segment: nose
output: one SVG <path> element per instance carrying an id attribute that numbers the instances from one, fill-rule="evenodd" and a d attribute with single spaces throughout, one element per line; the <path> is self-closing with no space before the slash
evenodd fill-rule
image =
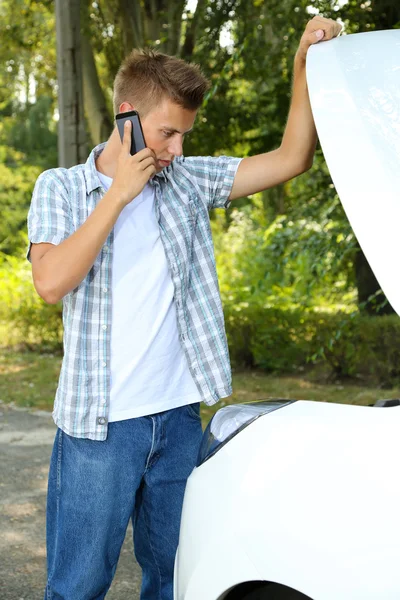
<path id="1" fill-rule="evenodd" d="M 183 136 L 176 135 L 169 145 L 168 150 L 169 153 L 174 156 L 182 156 L 183 152 Z"/>

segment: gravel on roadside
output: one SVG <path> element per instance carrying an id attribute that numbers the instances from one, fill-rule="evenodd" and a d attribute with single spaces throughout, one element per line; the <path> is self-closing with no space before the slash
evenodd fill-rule
<path id="1" fill-rule="evenodd" d="M 45 512 L 48 468 L 56 428 L 49 412 L 17 408 L 0 402 L 0 591 L 0 600 L 42 600 L 46 577 Z M 141 571 L 133 555 L 132 528 L 130 524 L 121 553 L 116 575 L 110 590 L 107 595 L 107 600 L 134 600 L 139 598 L 141 578 Z"/>

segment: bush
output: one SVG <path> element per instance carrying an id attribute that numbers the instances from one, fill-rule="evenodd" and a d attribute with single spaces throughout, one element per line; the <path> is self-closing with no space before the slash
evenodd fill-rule
<path id="1" fill-rule="evenodd" d="M 330 312 L 313 309 L 287 308 L 261 304 L 259 300 L 252 302 L 225 302 L 224 309 L 227 334 L 232 363 L 236 367 L 257 367 L 268 372 L 283 373 L 294 372 L 312 363 L 317 363 L 328 366 L 334 375 L 340 377 L 351 377 L 360 376 L 388 386 L 400 379 L 400 319 L 395 315 L 375 317 L 365 316 L 358 313 Z M 22 342 L 29 347 L 38 345 L 53 349 L 62 349 L 62 304 L 49 305 L 40 299 L 33 286 L 30 265 L 23 256 L 13 257 L 0 253 L 0 323 L 2 327 L 2 343 L 14 344 Z"/>
<path id="2" fill-rule="evenodd" d="M 246 303 L 231 305 L 225 305 L 225 316 L 228 340 L 232 362 L 237 366 L 257 366 L 267 371 L 282 372 L 288 372 L 306 364 L 309 351 L 304 314 L 296 310 L 281 310 L 274 308 L 266 308 Z"/>
<path id="3" fill-rule="evenodd" d="M 39 345 L 53 349 L 58 349 L 62 347 L 62 321 L 61 317 L 62 309 L 61 303 L 54 305 L 47 304 L 38 296 L 32 282 L 31 268 L 27 260 L 22 257 L 8 256 L 0 252 L 0 321 L 3 335 L 2 344 L 18 344 L 22 343 L 28 347 Z"/>
<path id="4" fill-rule="evenodd" d="M 0 224 L 0 250 L 5 253 L 11 255 L 16 255 L 21 245 L 21 239 L 26 227 L 26 221 L 34 184 L 41 170 L 38 166 L 31 165 L 26 163 L 26 158 L 22 153 L 5 146 L 0 145 L 0 210 L 2 218 Z"/>
<path id="5" fill-rule="evenodd" d="M 396 315 L 371 317 L 358 314 L 344 318 L 338 314 L 322 317 L 320 316 L 314 339 L 315 346 L 319 346 L 325 359 L 335 373 L 340 376 L 356 376 L 369 377 L 382 384 L 386 385 L 399 379 L 400 375 L 400 318 Z"/>
<path id="6" fill-rule="evenodd" d="M 225 317 L 228 341 L 232 363 L 237 367 L 249 367 L 256 366 L 266 371 L 278 373 L 293 372 L 312 363 L 326 364 L 336 376 L 370 378 L 379 383 L 386 385 L 400 379 L 400 319 L 395 315 L 376 317 L 364 316 L 357 313 L 308 311 L 297 309 L 289 310 L 259 306 L 255 304 L 244 303 L 240 304 L 225 304 Z"/>

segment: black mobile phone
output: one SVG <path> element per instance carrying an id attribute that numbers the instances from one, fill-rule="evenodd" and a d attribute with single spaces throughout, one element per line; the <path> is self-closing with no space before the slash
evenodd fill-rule
<path id="1" fill-rule="evenodd" d="M 121 113 L 116 115 L 116 121 L 122 143 L 124 134 L 124 125 L 126 120 L 130 120 L 132 124 L 131 129 L 131 145 L 130 154 L 133 155 L 146 147 L 142 128 L 138 112 L 134 110 Z"/>

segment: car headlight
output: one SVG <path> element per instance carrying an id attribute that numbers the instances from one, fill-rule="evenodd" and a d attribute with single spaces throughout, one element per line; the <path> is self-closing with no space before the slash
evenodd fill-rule
<path id="1" fill-rule="evenodd" d="M 216 413 L 210 421 L 204 432 L 200 448 L 196 466 L 198 467 L 212 456 L 237 434 L 258 418 L 264 415 L 295 402 L 297 400 L 279 399 L 269 400 L 230 405 L 222 408 Z"/>

